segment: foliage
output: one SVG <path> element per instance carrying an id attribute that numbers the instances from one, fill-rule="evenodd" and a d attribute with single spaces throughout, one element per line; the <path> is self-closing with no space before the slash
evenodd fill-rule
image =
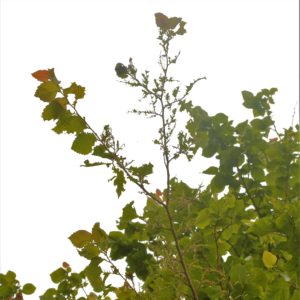
<path id="1" fill-rule="evenodd" d="M 134 202 L 127 203 L 118 222 L 116 231 L 106 232 L 97 222 L 90 231 L 79 230 L 70 235 L 69 239 L 80 255 L 88 261 L 86 268 L 76 274 L 66 262 L 49 276 L 57 286 L 49 289 L 41 296 L 40 300 L 63 299 L 162 299 L 266 299 L 295 300 L 300 298 L 299 281 L 300 206 L 299 197 L 300 182 L 299 135 L 299 125 L 278 131 L 272 118 L 271 108 L 277 88 L 263 89 L 255 95 L 248 91 L 242 91 L 243 105 L 253 113 L 253 118 L 235 125 L 225 114 L 221 113 L 211 116 L 200 106 L 195 106 L 187 99 L 194 85 L 205 77 L 196 79 L 184 88 L 169 73 L 170 67 L 178 62 L 179 53 L 173 57 L 169 53 L 170 42 L 176 37 L 186 33 L 184 20 L 176 17 L 170 18 L 158 12 L 154 17 L 159 30 L 158 39 L 162 50 L 159 60 L 161 72 L 157 79 L 151 79 L 149 70 L 139 73 L 131 58 L 128 65 L 118 63 L 115 69 L 117 74 L 127 86 L 141 88 L 143 109 L 132 109 L 133 113 L 160 120 L 157 137 L 154 141 L 161 149 L 166 175 L 166 181 L 164 190 L 149 191 L 148 176 L 154 172 L 154 167 L 150 162 L 138 167 L 123 156 L 122 151 L 124 147 L 114 136 L 109 125 L 105 125 L 101 134 L 97 134 L 77 109 L 77 101 L 84 98 L 85 88 L 75 83 L 64 89 L 52 69 L 36 71 L 32 75 L 41 82 L 34 95 L 47 104 L 41 116 L 46 121 L 51 120 L 55 121 L 54 132 L 72 134 L 76 137 L 71 147 L 76 153 L 93 156 L 96 161 L 84 160 L 84 166 L 89 167 L 105 165 L 114 173 L 111 179 L 119 196 L 123 193 L 127 182 L 133 182 L 147 198 L 147 203 L 141 216 L 135 211 Z M 170 167 L 174 160 L 186 157 L 191 164 L 198 150 L 206 158 L 216 158 L 218 164 L 201 171 L 213 177 L 207 187 L 193 188 L 172 175 Z M 3 299 L 28 292 L 33 292 L 34 287 L 26 285 L 20 288 L 13 272 L 1 275 L 0 295 Z M 176 128 L 179 113 L 187 114 L 189 118 L 184 129 Z M 109 279 L 116 276 L 122 279 L 124 285 L 114 286 Z M 118 265 L 118 260 L 126 260 L 125 272 Z"/>
<path id="2" fill-rule="evenodd" d="M 15 272 L 9 271 L 5 274 L 0 274 L 0 299 L 18 300 L 22 300 L 23 299 L 23 295 L 30 295 L 34 293 L 35 289 L 36 289 L 34 285 L 30 283 L 27 283 L 22 286 L 21 286 L 19 281 L 17 280 Z"/>

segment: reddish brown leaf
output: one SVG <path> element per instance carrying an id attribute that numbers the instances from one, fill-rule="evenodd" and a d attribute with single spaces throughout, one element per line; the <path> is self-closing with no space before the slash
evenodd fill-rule
<path id="1" fill-rule="evenodd" d="M 18 293 L 17 295 L 16 293 L 15 300 L 23 300 L 23 296 L 22 293 Z"/>
<path id="2" fill-rule="evenodd" d="M 63 262 L 62 264 L 63 268 L 67 269 L 68 268 L 71 266 L 66 262 Z"/>
<path id="3" fill-rule="evenodd" d="M 156 194 L 159 198 L 162 194 L 162 193 L 160 189 L 156 189 Z"/>
<path id="4" fill-rule="evenodd" d="M 33 73 L 32 72 L 32 76 L 36 79 L 40 81 L 45 82 L 49 80 L 49 71 L 47 70 L 39 70 L 37 71 Z"/>
<path id="5" fill-rule="evenodd" d="M 169 18 L 163 14 L 161 13 L 156 13 L 155 15 L 156 25 L 160 28 L 165 31 L 166 30 L 168 29 L 168 22 Z"/>

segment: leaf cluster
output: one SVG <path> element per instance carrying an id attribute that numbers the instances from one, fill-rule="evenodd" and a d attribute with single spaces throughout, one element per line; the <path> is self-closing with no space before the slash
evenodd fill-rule
<path id="1" fill-rule="evenodd" d="M 142 94 L 142 108 L 132 109 L 133 113 L 156 119 L 160 122 L 157 138 L 153 141 L 161 150 L 166 176 L 164 187 L 153 192 L 149 189 L 150 175 L 154 173 L 154 165 L 148 162 L 138 166 L 125 158 L 122 152 L 124 147 L 114 136 L 110 127 L 106 124 L 99 136 L 77 109 L 77 101 L 84 98 L 85 88 L 75 83 L 64 89 L 54 73 L 54 69 L 41 70 L 31 74 L 42 83 L 38 87 L 35 95 L 46 104 L 42 118 L 57 123 L 53 129 L 57 134 L 66 133 L 75 135 L 71 148 L 79 154 L 97 157 L 97 161 L 84 160 L 84 167 L 105 166 L 111 168 L 113 175 L 110 180 L 115 185 L 118 197 L 125 191 L 126 182 L 133 182 L 147 199 L 143 212 L 138 214 L 132 201 L 125 205 L 116 230 L 107 233 L 98 221 L 90 231 L 79 230 L 71 234 L 69 238 L 79 255 L 89 262 L 81 272 L 73 272 L 69 264 L 65 262 L 49 276 L 57 287 L 48 289 L 40 298 L 41 300 L 70 299 L 90 300 L 99 299 L 119 299 L 123 300 L 154 299 L 228 299 L 295 300 L 300 298 L 299 278 L 300 210 L 299 192 L 300 186 L 300 147 L 299 124 L 278 132 L 271 111 L 277 88 L 264 89 L 256 94 L 246 91 L 242 92 L 244 108 L 252 110 L 253 118 L 236 124 L 223 112 L 210 116 L 201 106 L 194 106 L 188 97 L 195 84 L 206 77 L 198 78 L 183 88 L 169 73 L 170 66 L 175 65 L 179 56 L 171 57 L 169 51 L 171 40 L 185 33 L 185 22 L 176 17 L 169 18 L 160 12 L 154 17 L 159 31 L 158 39 L 162 50 L 158 61 L 161 71 L 157 78 L 152 79 L 148 70 L 139 73 L 131 58 L 127 66 L 119 62 L 115 69 L 117 75 L 126 85 L 139 88 Z M 198 151 L 206 158 L 215 158 L 217 163 L 204 170 L 198 169 L 212 178 L 207 186 L 193 187 L 172 175 L 171 162 L 185 156 L 191 164 Z M 21 293 L 33 292 L 33 286 L 25 285 L 21 289 L 14 273 L 9 272 L 1 277 L 0 297 L 12 297 Z M 176 130 L 178 113 L 188 114 L 188 120 L 184 128 Z M 115 276 L 122 280 L 122 285 L 112 283 Z M 119 263 L 125 261 L 125 268 Z"/>
<path id="2" fill-rule="evenodd" d="M 23 295 L 30 295 L 34 293 L 36 289 L 36 288 L 33 284 L 29 283 L 27 283 L 22 286 L 17 278 L 15 273 L 11 271 L 7 271 L 7 273 L 5 274 L 0 274 L 0 299 L 3 300 L 21 300 L 23 299 Z"/>

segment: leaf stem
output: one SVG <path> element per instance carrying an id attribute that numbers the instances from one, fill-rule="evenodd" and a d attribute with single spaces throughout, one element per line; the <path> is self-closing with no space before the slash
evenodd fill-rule
<path id="1" fill-rule="evenodd" d="M 167 41 L 162 40 L 162 45 L 164 52 L 164 54 L 160 56 L 160 65 L 162 69 L 163 73 L 161 87 L 160 86 L 161 93 L 158 99 L 161 105 L 161 111 L 162 129 L 161 133 L 162 135 L 162 142 L 161 146 L 163 151 L 163 155 L 164 163 L 166 170 L 166 181 L 167 187 L 166 200 L 166 204 L 164 208 L 167 214 L 176 248 L 183 271 L 194 299 L 198 300 L 198 296 L 194 287 L 187 267 L 184 259 L 182 251 L 180 247 L 176 231 L 174 226 L 174 222 L 169 208 L 170 196 L 170 163 L 169 150 L 168 145 L 170 137 L 166 131 L 167 124 L 165 111 L 166 107 L 164 101 L 165 89 L 165 85 L 168 79 L 167 75 L 169 66 L 169 39 L 165 40 Z M 166 58 L 165 59 L 165 67 L 162 61 L 162 57 Z"/>
<path id="2" fill-rule="evenodd" d="M 106 252 L 102 251 L 101 250 L 102 255 L 103 253 L 105 257 L 104 260 L 111 265 L 112 269 L 116 272 L 116 275 L 119 275 L 129 287 L 130 288 L 138 295 L 138 293 L 135 289 L 129 282 L 127 278 L 122 274 L 118 268 L 109 257 Z M 113 274 L 115 274 L 114 272 Z"/>

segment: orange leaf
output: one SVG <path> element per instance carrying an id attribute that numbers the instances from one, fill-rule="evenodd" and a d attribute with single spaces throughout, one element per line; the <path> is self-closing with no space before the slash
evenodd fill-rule
<path id="1" fill-rule="evenodd" d="M 40 81 L 45 82 L 49 80 L 49 71 L 47 70 L 39 70 L 31 74 L 34 78 Z"/>

